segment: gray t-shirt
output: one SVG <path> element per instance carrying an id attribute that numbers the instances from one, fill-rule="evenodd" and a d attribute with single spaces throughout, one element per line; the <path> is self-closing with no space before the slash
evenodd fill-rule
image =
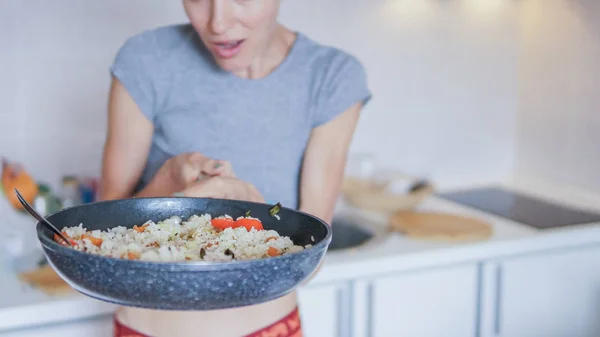
<path id="1" fill-rule="evenodd" d="M 371 97 L 362 65 L 356 58 L 335 48 L 320 45 L 299 33 L 287 57 L 274 71 L 264 78 L 255 80 L 243 79 L 219 69 L 190 24 L 168 26 L 146 31 L 129 38 L 117 53 L 111 72 L 124 85 L 143 113 L 154 124 L 154 133 L 150 152 L 138 188 L 145 186 L 168 158 L 186 152 L 197 151 L 209 157 L 230 161 L 236 174 L 239 178 L 254 184 L 269 203 L 280 202 L 286 207 L 297 208 L 299 199 L 299 179 L 303 155 L 312 129 L 326 123 L 359 101 L 366 103 Z"/>

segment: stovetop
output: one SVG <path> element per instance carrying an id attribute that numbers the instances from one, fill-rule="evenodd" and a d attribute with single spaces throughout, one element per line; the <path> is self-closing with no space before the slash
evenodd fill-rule
<path id="1" fill-rule="evenodd" d="M 559 227 L 596 222 L 600 222 L 600 214 L 590 212 L 543 200 L 513 191 L 498 187 L 486 187 L 454 192 L 445 193 L 438 195 L 442 198 L 499 216 L 527 225 L 540 229 Z"/>

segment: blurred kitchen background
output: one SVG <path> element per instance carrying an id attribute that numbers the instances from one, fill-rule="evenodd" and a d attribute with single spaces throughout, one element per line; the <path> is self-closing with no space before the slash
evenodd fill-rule
<path id="1" fill-rule="evenodd" d="M 427 179 L 439 194 L 481 186 L 509 185 L 573 205 L 576 195 L 582 207 L 600 209 L 600 0 L 282 0 L 281 22 L 315 40 L 347 50 L 363 61 L 374 97 L 363 112 L 351 149 L 352 159 L 381 170 Z M 38 184 L 60 197 L 92 201 L 100 166 L 105 132 L 110 63 L 126 38 L 148 28 L 187 21 L 179 1 L 147 0 L 105 1 L 55 0 L 0 0 L 0 155 L 12 163 L 19 163 Z M 352 276 L 358 272 L 340 257 L 332 256 L 331 269 L 321 280 L 325 284 L 344 279 L 343 287 L 336 283 L 331 292 L 320 289 L 314 293 L 335 308 L 321 315 L 337 322 L 317 325 L 318 317 L 305 317 L 306 325 L 331 327 L 308 337 L 347 336 L 399 336 L 409 330 L 415 336 L 600 336 L 600 267 L 580 262 L 600 259 L 600 225 L 563 231 L 565 237 L 581 230 L 581 239 L 562 244 L 559 236 L 548 239 L 562 248 L 595 246 L 593 253 L 552 264 L 545 258 L 534 266 L 547 265 L 538 276 L 526 274 L 536 268 L 529 265 L 516 267 L 524 282 L 481 286 L 487 278 L 496 280 L 498 260 L 507 253 L 462 259 L 477 261 L 467 268 L 465 291 L 453 296 L 456 286 L 440 292 L 424 291 L 426 298 L 400 293 L 379 308 L 377 299 L 384 301 L 388 291 L 427 285 L 439 290 L 440 284 L 426 279 L 384 281 L 380 292 L 369 298 L 375 273 L 356 278 L 339 276 L 347 269 Z M 0 285 L 0 334 L 13 337 L 63 335 L 109 336 L 109 307 L 100 305 L 98 311 L 78 307 L 80 298 L 64 300 L 21 285 L 19 296 L 3 293 Z M 12 257 L 26 257 L 36 244 L 33 220 L 13 208 L 5 197 L 0 202 L 0 230 L 7 234 L 3 244 L 5 259 L 0 274 L 21 266 Z M 540 288 L 550 278 L 579 272 L 580 277 L 564 280 L 566 289 L 551 288 L 522 302 L 499 301 L 493 288 L 522 295 L 522 287 Z M 493 224 L 494 234 L 507 241 L 535 236 L 532 228 L 502 231 L 495 226 L 505 220 L 480 215 Z M 42 308 L 46 312 L 77 308 L 83 321 L 69 314 L 30 322 L 25 316 L 40 316 Z M 455 245 L 424 242 L 415 251 L 454 249 Z M 340 313 L 337 306 L 352 297 L 353 308 Z M 416 243 L 400 237 L 395 244 L 405 247 L 417 247 Z M 566 309 L 547 309 L 562 306 L 574 294 L 578 300 Z M 518 316 L 532 316 L 533 323 L 520 323 Z M 39 207 L 49 207 L 55 200 L 49 197 Z M 20 236 L 35 245 L 17 243 Z M 422 311 L 418 319 L 402 319 Z M 500 310 L 491 302 L 509 306 Z M 524 245 L 534 247 L 540 242 L 532 241 Z M 464 279 L 448 276 L 453 283 Z M 364 254 L 377 256 L 378 249 Z M 397 308 L 408 302 L 412 308 Z M 457 317 L 463 308 L 468 314 Z M 577 292 L 586 285 L 587 293 Z M 572 322 L 580 318 L 587 323 Z"/>

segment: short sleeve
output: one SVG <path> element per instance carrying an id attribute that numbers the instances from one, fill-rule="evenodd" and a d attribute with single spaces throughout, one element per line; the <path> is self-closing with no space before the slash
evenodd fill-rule
<path id="1" fill-rule="evenodd" d="M 367 78 L 365 70 L 361 63 L 353 56 L 338 51 L 327 63 L 327 67 L 322 73 L 316 94 L 316 99 L 313 114 L 313 127 L 317 127 L 326 123 L 332 120 L 339 115 L 346 111 L 357 103 L 361 103 L 365 105 L 371 100 L 372 94 L 368 87 Z"/>
<path id="2" fill-rule="evenodd" d="M 118 51 L 110 70 L 112 75 L 122 83 L 141 111 L 150 121 L 154 121 L 156 94 L 154 84 L 151 75 L 154 62 L 155 49 L 150 37 L 144 34 L 140 34 L 129 38 L 125 43 Z"/>

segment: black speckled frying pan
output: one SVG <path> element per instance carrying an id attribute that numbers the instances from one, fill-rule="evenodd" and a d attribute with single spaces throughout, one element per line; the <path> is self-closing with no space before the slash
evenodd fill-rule
<path id="1" fill-rule="evenodd" d="M 55 242 L 51 231 L 41 224 L 37 224 L 38 237 L 50 264 L 65 281 L 78 291 L 93 298 L 121 305 L 166 310 L 210 310 L 253 305 L 278 298 L 291 292 L 313 273 L 322 260 L 331 241 L 331 229 L 326 223 L 313 216 L 287 208 L 280 208 L 279 220 L 269 215 L 270 205 L 230 200 L 194 198 L 140 198 L 98 202 L 65 209 L 48 217 L 49 221 L 59 228 L 77 226 L 81 223 L 89 230 L 103 230 L 118 226 L 132 227 L 152 220 L 157 222 L 175 215 L 185 219 L 194 214 L 208 213 L 214 216 L 228 214 L 235 218 L 251 211 L 252 216 L 262 220 L 264 228 L 276 230 L 280 235 L 289 236 L 295 244 L 304 246 L 310 244 L 314 246 L 299 252 L 260 260 L 221 262 L 186 261 L 182 262 L 151 262 L 104 257 L 78 251 Z"/>

